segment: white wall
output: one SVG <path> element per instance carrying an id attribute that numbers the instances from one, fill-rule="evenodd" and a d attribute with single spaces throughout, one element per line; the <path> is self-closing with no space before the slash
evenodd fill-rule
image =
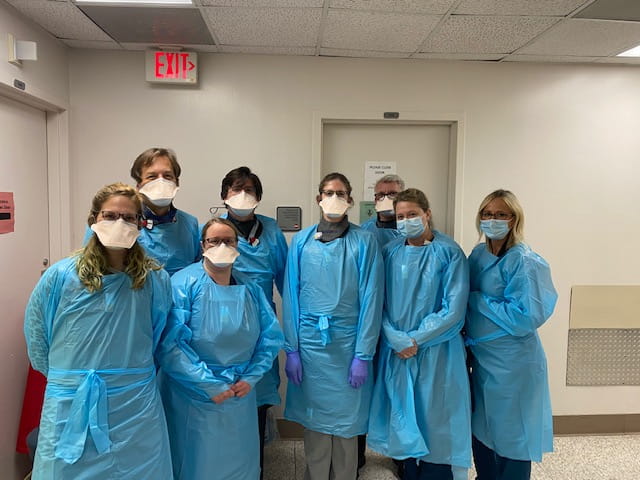
<path id="1" fill-rule="evenodd" d="M 152 87 L 144 82 L 144 55 L 140 52 L 74 51 L 70 52 L 72 212 L 75 245 L 80 244 L 90 198 L 101 185 L 117 180 L 131 181 L 127 174 L 135 155 L 151 145 L 174 147 L 184 169 L 177 205 L 205 220 L 210 205 L 218 202 L 221 177 L 230 169 L 246 163 L 262 178 L 266 192 L 259 211 L 273 216 L 276 205 L 302 205 L 305 226 L 317 219 L 317 209 L 310 203 L 313 111 L 377 112 L 454 112 L 465 117 L 464 169 L 462 189 L 464 230 L 457 235 L 468 252 L 478 239 L 473 225 L 476 209 L 482 197 L 497 187 L 511 188 L 520 198 L 527 214 L 526 232 L 529 243 L 550 262 L 560 296 L 556 312 L 541 332 L 549 360 L 554 413 L 558 415 L 639 413 L 640 387 L 570 388 L 564 386 L 570 289 L 573 284 L 639 284 L 640 258 L 636 251 L 640 229 L 638 218 L 640 163 L 636 160 L 640 147 L 640 69 L 626 66 L 444 63 L 379 59 L 302 58 L 218 55 L 200 55 L 200 87 Z"/>

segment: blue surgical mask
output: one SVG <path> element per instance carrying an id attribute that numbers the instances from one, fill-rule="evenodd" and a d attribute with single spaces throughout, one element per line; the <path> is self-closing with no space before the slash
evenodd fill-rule
<path id="1" fill-rule="evenodd" d="M 480 229 L 485 235 L 488 239 L 495 240 L 501 240 L 505 238 L 509 232 L 509 220 L 503 220 L 492 219 L 488 220 L 480 220 Z"/>
<path id="2" fill-rule="evenodd" d="M 413 218 L 405 219 L 397 221 L 397 229 L 400 233 L 408 238 L 416 238 L 420 236 L 425 230 L 425 225 L 423 224 L 422 217 L 415 217 Z"/>

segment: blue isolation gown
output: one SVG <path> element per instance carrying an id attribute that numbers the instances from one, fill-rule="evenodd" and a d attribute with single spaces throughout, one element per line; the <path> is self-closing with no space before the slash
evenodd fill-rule
<path id="1" fill-rule="evenodd" d="M 502 456 L 510 459 L 540 461 L 543 453 L 552 451 L 553 445 L 552 413 L 549 393 L 546 357 L 536 330 L 552 315 L 557 299 L 548 264 L 525 244 L 518 244 L 499 257 L 492 254 L 483 243 L 475 247 L 469 258 L 470 272 L 470 290 L 466 322 L 467 341 L 473 354 L 471 375 L 474 410 L 472 414 L 472 433 L 479 441 Z"/>
<path id="2" fill-rule="evenodd" d="M 154 259 L 171 275 L 201 259 L 200 231 L 197 218 L 181 210 L 176 210 L 175 221 L 171 222 L 153 225 L 151 229 L 144 227 L 140 230 L 140 234 L 137 241 L 144 248 L 147 255 Z M 94 232 L 87 227 L 83 243 L 85 244 Z"/>
<path id="3" fill-rule="evenodd" d="M 464 323 L 469 287 L 469 276 L 466 256 L 458 245 L 448 236 L 434 230 L 434 240 L 428 245 L 415 247 L 405 244 L 405 238 L 399 238 L 387 244 L 383 250 L 386 278 L 386 288 L 383 315 L 383 329 L 376 381 L 373 394 L 369 425 L 368 443 L 373 450 L 397 459 L 415 458 L 432 463 L 471 467 L 470 394 L 463 339 L 460 332 Z M 412 338 L 419 345 L 418 354 L 408 359 L 400 359 L 395 353 L 412 346 Z"/>
<path id="4" fill-rule="evenodd" d="M 288 382 L 285 417 L 313 431 L 347 438 L 366 433 L 373 381 L 371 364 L 367 381 L 357 390 L 348 384 L 350 366 L 354 357 L 372 361 L 379 336 L 384 285 L 381 255 L 375 237 L 350 223 L 349 229 L 344 236 L 325 243 L 315 239 L 317 225 L 304 229 L 293 238 L 288 257 L 283 303 L 286 352 L 299 351 L 302 363 L 303 378 L 300 387 Z"/>
<path id="5" fill-rule="evenodd" d="M 369 219 L 362 224 L 361 227 L 364 230 L 373 233 L 376 238 L 381 249 L 388 243 L 393 240 L 402 236 L 400 232 L 396 229 L 388 228 L 379 228 L 376 224 L 377 219 L 377 215 L 375 215 Z"/>
<path id="6" fill-rule="evenodd" d="M 261 287 L 275 312 L 275 305 L 273 301 L 273 288 L 274 282 L 278 290 L 282 295 L 285 268 L 287 255 L 287 245 L 285 237 L 274 219 L 261 215 L 256 214 L 257 219 L 262 223 L 262 231 L 257 244 L 252 245 L 243 237 L 239 237 L 237 249 L 241 253 L 234 265 L 234 269 L 245 274 L 254 282 Z M 280 384 L 279 363 L 276 356 L 272 367 L 256 385 L 257 406 L 266 405 L 277 405 L 281 403 L 278 389 Z"/>
<path id="7" fill-rule="evenodd" d="M 221 286 L 212 281 L 200 261 L 188 267 L 171 277 L 174 303 L 169 319 L 169 324 L 161 346 L 163 360 L 161 390 L 167 416 L 175 480 L 254 480 L 259 478 L 259 440 L 255 386 L 260 379 L 270 368 L 284 341 L 282 332 L 272 308 L 261 289 L 253 284 L 250 279 L 238 272 L 231 273 L 238 285 Z M 233 397 L 215 405 L 211 398 L 229 389 L 231 385 L 241 380 L 253 386 L 250 393 L 242 398 Z"/>
<path id="8" fill-rule="evenodd" d="M 171 303 L 169 277 L 164 270 L 150 271 L 143 288 L 132 290 L 130 277 L 123 273 L 104 275 L 102 288 L 96 293 L 89 292 L 79 280 L 75 266 L 76 258 L 71 257 L 56 263 L 45 272 L 31 295 L 25 314 L 25 335 L 32 366 L 48 377 L 32 479 L 36 480 L 103 479 L 170 480 L 172 476 L 167 426 L 157 385 L 153 356 L 166 323 Z"/>

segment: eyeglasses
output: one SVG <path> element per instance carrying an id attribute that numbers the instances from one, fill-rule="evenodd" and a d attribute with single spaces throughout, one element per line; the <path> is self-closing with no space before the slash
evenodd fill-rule
<path id="1" fill-rule="evenodd" d="M 256 195 L 256 191 L 255 187 L 243 187 L 239 186 L 241 187 L 231 187 L 231 191 L 235 194 L 239 194 L 243 191 L 247 194 L 255 196 Z"/>
<path id="2" fill-rule="evenodd" d="M 384 199 L 386 197 L 390 199 L 390 200 L 394 200 L 397 198 L 398 192 L 392 192 L 384 193 L 380 192 L 374 194 L 374 198 L 376 201 L 380 201 Z"/>
<path id="3" fill-rule="evenodd" d="M 494 219 L 501 220 L 508 220 L 512 218 L 514 215 L 510 213 L 498 212 L 493 213 L 489 212 L 482 212 L 480 215 L 481 219 L 484 220 Z"/>
<path id="4" fill-rule="evenodd" d="M 208 238 L 204 240 L 205 245 L 209 246 L 210 247 L 216 247 L 223 243 L 228 246 L 233 246 L 237 245 L 237 240 L 234 238 L 229 238 Z"/>
<path id="5" fill-rule="evenodd" d="M 340 198 L 347 198 L 348 196 L 348 192 L 344 191 L 325 190 L 321 190 L 321 192 L 320 193 L 330 197 L 334 195 L 335 195 Z"/>
<path id="6" fill-rule="evenodd" d="M 116 221 L 121 218 L 127 223 L 138 224 L 141 217 L 139 214 L 125 213 L 120 213 L 112 211 L 108 211 L 104 210 L 99 212 L 103 219 L 109 221 Z"/>

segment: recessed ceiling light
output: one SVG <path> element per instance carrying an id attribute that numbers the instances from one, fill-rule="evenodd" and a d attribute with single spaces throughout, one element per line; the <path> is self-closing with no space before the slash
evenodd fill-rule
<path id="1" fill-rule="evenodd" d="M 640 57 L 640 45 L 625 51 L 615 56 L 622 57 Z"/>
<path id="2" fill-rule="evenodd" d="M 192 0 L 75 0 L 75 3 L 82 4 L 92 4 L 96 5 L 103 4 L 133 4 L 156 5 L 164 6 L 167 5 L 191 5 L 193 4 Z"/>

